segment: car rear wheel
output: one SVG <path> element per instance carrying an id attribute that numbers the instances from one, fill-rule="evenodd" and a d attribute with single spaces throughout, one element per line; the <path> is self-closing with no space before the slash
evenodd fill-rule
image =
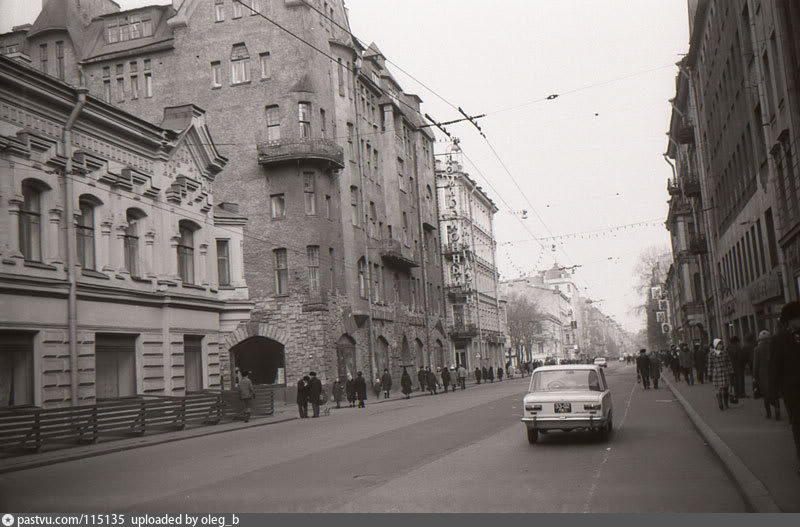
<path id="1" fill-rule="evenodd" d="M 538 430 L 534 429 L 529 429 L 528 428 L 527 433 L 528 440 L 530 444 L 534 444 L 537 442 L 538 438 Z"/>
<path id="2" fill-rule="evenodd" d="M 603 441 L 608 441 L 613 430 L 613 423 L 612 414 L 609 414 L 607 424 L 600 429 L 600 439 Z"/>

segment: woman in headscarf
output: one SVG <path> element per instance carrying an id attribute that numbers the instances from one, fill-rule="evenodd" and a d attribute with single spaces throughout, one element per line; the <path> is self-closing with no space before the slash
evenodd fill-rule
<path id="1" fill-rule="evenodd" d="M 754 353 L 753 368 L 754 384 L 753 388 L 754 394 L 757 389 L 762 395 L 767 419 L 772 418 L 772 409 L 774 406 L 775 412 L 775 419 L 780 421 L 780 404 L 779 399 L 773 397 L 770 390 L 769 379 L 769 367 L 771 351 L 770 346 L 771 334 L 766 330 L 762 330 L 758 336 L 758 342 Z"/>
<path id="2" fill-rule="evenodd" d="M 710 379 L 715 387 L 716 397 L 720 410 L 729 407 L 728 397 L 731 378 L 734 372 L 730 357 L 728 353 L 724 352 L 724 346 L 721 339 L 714 339 L 713 344 L 713 349 L 709 354 L 707 371 Z"/>
<path id="3" fill-rule="evenodd" d="M 412 385 L 412 380 L 405 367 L 403 367 L 403 371 L 401 377 L 401 390 L 404 395 L 406 399 L 410 399 L 410 394 L 413 388 Z"/>

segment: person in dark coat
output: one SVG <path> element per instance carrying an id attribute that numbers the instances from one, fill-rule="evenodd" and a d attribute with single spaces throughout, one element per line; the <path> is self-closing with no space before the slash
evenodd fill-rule
<path id="1" fill-rule="evenodd" d="M 355 394 L 358 401 L 358 408 L 365 408 L 365 401 L 367 398 L 367 387 L 366 382 L 363 376 L 361 371 L 358 371 L 356 377 L 353 382 Z"/>
<path id="2" fill-rule="evenodd" d="M 744 359 L 744 351 L 740 343 L 739 337 L 735 335 L 731 337 L 727 351 L 733 367 L 733 390 L 737 397 L 742 398 L 746 398 L 747 396 L 745 392 L 744 369 L 745 360 Z"/>
<path id="3" fill-rule="evenodd" d="M 493 384 L 494 380 L 494 370 L 493 366 L 489 366 L 487 374 L 488 374 L 488 378 Z"/>
<path id="4" fill-rule="evenodd" d="M 720 410 L 729 409 L 729 396 L 730 382 L 734 371 L 730 356 L 724 349 L 723 341 L 718 338 L 713 341 L 713 350 L 709 353 L 707 369 L 709 380 L 713 383 L 716 393 L 717 402 Z"/>
<path id="5" fill-rule="evenodd" d="M 421 366 L 420 366 L 418 374 L 419 388 L 420 391 L 425 391 L 426 387 L 426 381 L 427 375 L 425 369 Z"/>
<path id="6" fill-rule="evenodd" d="M 320 413 L 321 396 L 323 388 L 321 382 L 318 378 L 316 372 L 312 371 L 309 374 L 310 376 L 308 392 L 308 398 L 312 404 L 313 418 L 318 418 Z"/>
<path id="7" fill-rule="evenodd" d="M 348 377 L 345 383 L 345 391 L 350 407 L 354 407 L 356 398 L 355 392 L 354 381 L 348 373 Z"/>
<path id="8" fill-rule="evenodd" d="M 308 418 L 309 385 L 310 377 L 306 375 L 297 382 L 297 396 L 296 398 L 298 406 L 300 418 Z"/>
<path id="9" fill-rule="evenodd" d="M 488 382 L 488 369 L 484 366 L 481 368 L 482 378 L 484 382 Z"/>
<path id="10" fill-rule="evenodd" d="M 705 377 L 708 351 L 705 347 L 695 343 L 693 355 L 694 363 L 697 375 L 696 377 L 700 384 L 704 384 Z"/>
<path id="11" fill-rule="evenodd" d="M 640 354 L 636 361 L 637 371 L 642 383 L 645 390 L 649 389 L 650 383 L 650 360 L 646 354 L 646 349 L 641 349 Z"/>
<path id="12" fill-rule="evenodd" d="M 679 354 L 679 362 L 681 371 L 688 385 L 694 385 L 694 379 L 693 370 L 694 362 L 693 355 L 686 343 L 682 343 L 678 352 Z"/>
<path id="13" fill-rule="evenodd" d="M 332 394 L 333 398 L 336 403 L 336 409 L 341 408 L 340 404 L 344 397 L 345 388 L 341 380 L 337 378 L 334 382 L 332 386 Z"/>
<path id="14" fill-rule="evenodd" d="M 390 392 L 392 385 L 392 379 L 388 369 L 384 369 L 384 372 L 381 378 L 381 388 L 384 393 L 384 398 L 386 399 L 390 398 Z"/>
<path id="15" fill-rule="evenodd" d="M 775 419 L 780 421 L 780 403 L 778 398 L 773 398 L 769 384 L 769 367 L 771 351 L 769 330 L 762 330 L 758 336 L 758 342 L 754 352 L 753 375 L 753 387 L 754 393 L 757 389 L 762 395 L 766 416 L 769 420 L 772 416 L 773 407 L 775 411 Z"/>
<path id="16" fill-rule="evenodd" d="M 437 384 L 438 384 L 435 373 L 431 371 L 430 367 L 426 367 L 426 383 L 428 390 L 431 395 L 437 395 Z"/>
<path id="17" fill-rule="evenodd" d="M 441 372 L 441 376 L 444 392 L 446 393 L 451 382 L 451 377 L 449 369 L 447 367 L 443 367 Z"/>
<path id="18" fill-rule="evenodd" d="M 412 380 L 405 367 L 403 367 L 403 371 L 401 377 L 401 390 L 404 395 L 406 399 L 410 399 L 410 394 L 413 389 L 412 384 Z"/>
<path id="19" fill-rule="evenodd" d="M 791 423 L 798 460 L 800 461 L 800 302 L 789 302 L 782 308 L 780 316 L 780 332 L 772 339 L 769 366 L 769 382 L 770 396 L 774 398 L 779 396 L 783 398 L 785 408 Z"/>
<path id="20" fill-rule="evenodd" d="M 498 374 L 498 381 L 501 382 L 503 378 L 504 374 L 504 371 L 502 367 L 498 367 L 497 376 Z"/>
<path id="21" fill-rule="evenodd" d="M 680 367 L 680 361 L 679 354 L 675 346 L 673 346 L 670 351 L 670 356 L 669 361 L 671 371 L 672 369 L 674 379 L 676 382 L 680 381 L 681 374 Z"/>
<path id="22" fill-rule="evenodd" d="M 476 384 L 481 384 L 481 379 L 482 373 L 480 368 L 476 366 L 475 373 Z"/>
<path id="23" fill-rule="evenodd" d="M 242 372 L 242 377 L 237 386 L 240 398 L 243 404 L 243 421 L 248 423 L 252 412 L 256 396 L 251 379 L 249 378 L 250 370 L 246 370 Z"/>
<path id="24" fill-rule="evenodd" d="M 659 382 L 661 374 L 662 367 L 661 362 L 658 356 L 655 354 L 649 358 L 649 366 L 650 378 L 652 381 L 654 389 L 658 389 Z"/>

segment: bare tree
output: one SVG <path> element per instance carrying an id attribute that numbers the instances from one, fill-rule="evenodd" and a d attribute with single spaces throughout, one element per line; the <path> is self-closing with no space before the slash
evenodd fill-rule
<path id="1" fill-rule="evenodd" d="M 542 322 L 545 316 L 536 303 L 526 296 L 521 294 L 512 294 L 508 299 L 507 311 L 509 334 L 512 346 L 517 356 L 517 363 L 523 362 L 523 350 L 527 350 L 530 354 L 534 344 L 540 336 L 542 329 Z"/>

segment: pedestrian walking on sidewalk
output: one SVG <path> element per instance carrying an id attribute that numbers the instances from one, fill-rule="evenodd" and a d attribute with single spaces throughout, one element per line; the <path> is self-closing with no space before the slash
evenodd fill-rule
<path id="1" fill-rule="evenodd" d="M 729 398 L 730 382 L 734 371 L 729 354 L 724 349 L 724 345 L 721 339 L 718 338 L 713 340 L 713 351 L 709 353 L 707 368 L 708 375 L 715 388 L 715 393 L 719 409 L 729 408 Z"/>
<path id="2" fill-rule="evenodd" d="M 659 386 L 659 381 L 661 376 L 661 372 L 662 368 L 660 358 L 655 354 L 649 358 L 649 367 L 650 377 L 652 381 L 654 389 L 658 390 Z"/>
<path id="3" fill-rule="evenodd" d="M 425 370 L 422 366 L 420 366 L 418 374 L 419 388 L 420 391 L 425 391 L 426 387 L 426 384 L 427 374 Z"/>
<path id="4" fill-rule="evenodd" d="M 350 407 L 355 407 L 356 398 L 354 381 L 349 373 L 347 375 L 347 379 L 345 383 L 345 390 L 348 401 Z"/>
<path id="5" fill-rule="evenodd" d="M 494 370 L 493 366 L 490 366 L 488 369 L 488 378 L 492 384 L 494 381 L 495 376 L 494 374 Z"/>
<path id="6" fill-rule="evenodd" d="M 384 369 L 384 371 L 380 381 L 381 383 L 381 388 L 384 393 L 384 399 L 390 399 L 390 392 L 392 385 L 392 379 L 388 369 Z"/>
<path id="7" fill-rule="evenodd" d="M 366 382 L 361 371 L 358 371 L 356 377 L 354 381 L 354 389 L 359 408 L 365 408 L 365 401 L 367 398 L 367 387 Z"/>
<path id="8" fill-rule="evenodd" d="M 771 337 L 769 331 L 763 329 L 758 336 L 758 342 L 754 352 L 753 377 L 753 388 L 754 398 L 757 390 L 762 395 L 766 416 L 769 420 L 772 416 L 773 407 L 775 411 L 775 419 L 780 421 L 780 399 L 773 397 L 769 382 L 769 367 L 771 351 Z"/>
<path id="9" fill-rule="evenodd" d="M 300 418 L 307 418 L 308 416 L 309 387 L 310 378 L 307 374 L 299 380 L 297 384 L 297 394 L 296 399 L 298 406 L 299 414 Z"/>
<path id="10" fill-rule="evenodd" d="M 744 343 L 742 347 L 743 354 L 742 355 L 742 359 L 743 363 L 742 368 L 743 374 L 749 369 L 751 375 L 754 375 L 753 365 L 755 348 L 757 344 L 756 335 L 752 333 L 748 333 L 744 339 Z"/>
<path id="11" fill-rule="evenodd" d="M 731 361 L 733 369 L 733 391 L 738 398 L 747 398 L 745 391 L 744 370 L 745 358 L 743 349 L 738 336 L 735 335 L 730 338 L 730 344 L 727 351 Z"/>
<path id="12" fill-rule="evenodd" d="M 239 396 L 243 404 L 243 421 L 248 423 L 252 412 L 256 396 L 251 379 L 249 377 L 250 373 L 249 369 L 242 372 L 242 377 L 239 382 L 238 386 Z"/>
<path id="13" fill-rule="evenodd" d="M 685 342 L 680 345 L 679 356 L 679 360 L 681 371 L 688 385 L 694 385 L 693 365 L 693 355 Z"/>
<path id="14" fill-rule="evenodd" d="M 431 371 L 430 367 L 427 367 L 426 372 L 426 383 L 428 390 L 431 395 L 437 395 L 437 386 L 438 384 L 435 373 Z"/>
<path id="15" fill-rule="evenodd" d="M 640 351 L 636 361 L 637 371 L 642 383 L 645 390 L 649 389 L 650 383 L 650 360 L 646 353 L 646 349 L 642 348 Z"/>
<path id="16" fill-rule="evenodd" d="M 675 382 L 680 382 L 680 361 L 679 354 L 676 347 L 673 345 L 669 353 L 669 360 L 670 368 L 672 371 Z"/>
<path id="17" fill-rule="evenodd" d="M 476 382 L 478 385 L 481 384 L 481 379 L 482 373 L 480 368 L 478 367 L 476 367 L 475 372 L 475 376 Z"/>
<path id="18" fill-rule="evenodd" d="M 308 392 L 313 411 L 312 418 L 318 418 L 320 415 L 320 405 L 323 404 L 321 398 L 323 389 L 321 381 L 317 376 L 316 372 L 312 371 L 309 374 L 310 378 Z"/>
<path id="19" fill-rule="evenodd" d="M 484 382 L 485 383 L 489 381 L 488 374 L 488 370 L 484 365 L 481 369 L 482 379 Z"/>
<path id="20" fill-rule="evenodd" d="M 700 384 L 704 384 L 705 376 L 705 367 L 706 369 L 708 351 L 705 347 L 695 343 L 693 356 L 695 368 L 697 373 L 697 379 Z"/>
<path id="21" fill-rule="evenodd" d="M 771 350 L 769 369 L 769 385 L 773 397 L 781 396 L 792 427 L 797 456 L 800 462 L 800 302 L 789 302 L 782 308 L 780 318 L 780 332 L 773 338 Z"/>
<path id="22" fill-rule="evenodd" d="M 407 371 L 406 367 L 404 365 L 403 370 L 401 377 L 401 390 L 404 395 L 406 399 L 410 399 L 410 394 L 413 389 L 412 384 L 412 380 L 410 376 Z"/>
<path id="23" fill-rule="evenodd" d="M 467 371 L 465 367 L 462 365 L 460 365 L 457 370 L 458 374 L 458 381 L 461 388 L 461 390 L 465 390 L 466 384 Z"/>
<path id="24" fill-rule="evenodd" d="M 504 374 L 504 371 L 502 367 L 498 367 L 497 376 L 498 374 L 498 382 L 501 382 L 503 378 Z"/>
<path id="25" fill-rule="evenodd" d="M 442 368 L 441 375 L 442 383 L 445 394 L 446 393 L 451 382 L 451 378 L 449 368 L 445 366 Z"/>
<path id="26" fill-rule="evenodd" d="M 336 403 L 336 407 L 337 409 L 341 408 L 340 404 L 344 397 L 344 392 L 345 390 L 344 385 L 338 377 L 334 382 L 332 386 L 332 394 L 333 398 Z"/>

